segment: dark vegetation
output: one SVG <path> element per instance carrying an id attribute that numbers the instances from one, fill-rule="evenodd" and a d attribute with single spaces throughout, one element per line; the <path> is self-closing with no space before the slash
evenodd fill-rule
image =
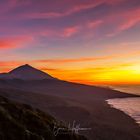
<path id="1" fill-rule="evenodd" d="M 54 125 L 59 128 L 60 127 L 64 127 L 63 124 L 58 122 L 58 121 L 48 114 L 43 112 L 38 109 L 35 109 L 30 106 L 25 104 L 21 104 L 8 100 L 8 99 L 1 96 L 0 97 L 0 140 L 86 140 L 86 138 L 82 136 L 70 133 L 64 134 L 59 134 L 56 136 L 55 136 L 53 131 L 54 127 Z"/>
<path id="2" fill-rule="evenodd" d="M 38 108 L 43 111 L 47 113 L 47 112 L 59 120 L 61 120 L 66 123 L 71 122 L 76 119 L 76 123 L 80 123 L 81 127 L 85 127 L 92 128 L 91 131 L 88 131 L 80 132 L 81 135 L 85 135 L 89 140 L 140 140 L 140 127 L 136 124 L 134 120 L 125 114 L 123 112 L 116 109 L 110 107 L 104 100 L 104 98 L 95 98 L 93 93 L 92 98 L 89 98 L 90 100 L 79 98 L 69 98 L 64 96 L 59 97 L 57 96 L 38 93 L 36 93 L 28 91 L 23 91 L 16 89 L 0 89 L 0 95 L 4 96 L 4 97 L 33 106 L 34 108 Z M 67 139 L 64 135 L 62 139 L 59 135 L 59 139 L 57 140 L 69 140 L 71 136 L 70 135 Z M 25 124 L 26 121 L 22 123 Z M 59 89 L 57 92 L 59 93 Z M 127 93 L 125 96 L 127 97 Z M 25 106 L 28 107 L 27 105 Z"/>

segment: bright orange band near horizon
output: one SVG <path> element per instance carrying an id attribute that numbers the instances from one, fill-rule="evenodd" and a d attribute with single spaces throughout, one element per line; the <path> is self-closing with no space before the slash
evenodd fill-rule
<path id="1" fill-rule="evenodd" d="M 94 68 L 88 69 L 74 70 L 70 71 L 72 70 L 44 70 L 44 71 L 49 73 L 50 74 L 63 80 L 65 80 L 73 82 L 78 82 L 78 83 L 94 85 L 95 84 L 140 84 L 140 66 L 134 66 L 136 65 L 132 66 L 131 66 L 127 69 L 124 67 L 117 69 L 112 69 L 108 67 L 109 68 Z"/>
<path id="2" fill-rule="evenodd" d="M 49 74 L 62 80 L 70 81 L 79 83 L 92 85 L 97 84 L 140 84 L 140 66 L 138 62 L 136 63 L 130 63 L 118 64 L 104 65 L 88 68 L 80 68 L 79 62 L 76 63 L 79 67 L 75 68 L 67 68 L 65 63 L 59 64 L 59 65 L 63 66 L 60 68 L 49 68 L 53 65 L 52 62 L 47 64 L 37 61 L 31 61 L 33 62 L 29 62 L 29 64 L 36 68 L 37 68 Z M 11 62 L 3 63 L 5 62 L 1 63 L 1 69 L 0 67 L 1 72 L 7 72 L 25 63 L 26 62 Z M 57 63 L 59 62 L 55 62 L 55 64 Z M 82 66 L 84 65 L 82 64 L 81 64 Z"/>

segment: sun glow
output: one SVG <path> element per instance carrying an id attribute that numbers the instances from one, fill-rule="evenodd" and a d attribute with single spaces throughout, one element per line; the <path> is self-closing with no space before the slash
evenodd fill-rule
<path id="1" fill-rule="evenodd" d="M 140 75 L 140 65 L 135 65 L 130 68 L 130 69 L 132 72 L 132 73 Z"/>
<path id="2" fill-rule="evenodd" d="M 63 70 L 63 74 L 62 76 L 62 71 L 50 71 L 49 73 L 55 76 L 55 77 L 59 77 L 61 79 L 69 81 L 81 83 L 88 84 L 127 84 L 131 83 L 132 84 L 136 84 L 140 83 L 140 66 L 136 65 L 133 65 L 129 64 L 131 65 L 126 65 L 120 66 L 110 67 L 94 68 L 84 69 L 68 71 L 69 70 Z"/>

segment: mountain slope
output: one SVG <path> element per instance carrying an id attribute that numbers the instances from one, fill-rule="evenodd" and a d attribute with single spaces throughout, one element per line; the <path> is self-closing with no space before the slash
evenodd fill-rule
<path id="1" fill-rule="evenodd" d="M 28 105 L 16 103 L 9 100 L 8 99 L 1 96 L 0 97 L 0 139 L 3 140 L 48 140 L 86 140 L 86 138 L 82 136 L 71 133 L 68 132 L 66 127 L 63 126 L 63 124 L 61 124 L 51 116 L 37 109 L 34 109 Z M 65 128 L 66 133 L 64 134 L 59 133 L 59 134 L 55 136 L 54 130 L 54 126 L 57 128 Z"/>
<path id="2" fill-rule="evenodd" d="M 8 73 L 6 73 L 0 74 L 0 79 L 15 79 L 30 80 L 35 80 L 50 79 L 56 79 L 54 78 L 48 74 L 37 69 L 32 67 L 33 66 L 31 66 L 27 64 L 26 65 L 18 66 L 20 67 L 16 68 Z"/>
<path id="3" fill-rule="evenodd" d="M 28 91 L 41 93 L 45 94 L 47 93 L 48 94 L 60 96 L 66 96 L 72 98 L 79 98 L 81 101 L 81 98 L 85 100 L 85 99 L 97 98 L 107 99 L 110 98 L 117 98 L 122 97 L 135 96 L 133 95 L 129 95 L 125 93 L 117 91 L 107 88 L 99 87 L 95 86 L 91 86 L 73 83 L 64 81 L 54 78 L 48 74 L 37 69 L 27 64 L 25 65 L 19 66 L 19 67 L 12 70 L 8 73 L 6 73 L 0 74 L 0 88 L 9 88 L 20 89 Z"/>

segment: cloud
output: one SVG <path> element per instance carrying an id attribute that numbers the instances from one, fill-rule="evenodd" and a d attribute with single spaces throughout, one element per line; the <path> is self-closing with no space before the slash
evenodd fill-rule
<path id="1" fill-rule="evenodd" d="M 8 72 L 13 69 L 22 64 L 24 63 L 20 61 L 14 61 L 10 60 L 12 61 L 0 61 L 0 73 L 4 72 Z"/>
<path id="2" fill-rule="evenodd" d="M 111 5 L 117 5 L 127 1 L 128 0 L 106 0 L 106 4 L 107 3 Z"/>
<path id="3" fill-rule="evenodd" d="M 82 58 L 78 58 L 64 59 L 54 59 L 40 60 L 35 60 L 36 62 L 47 63 L 71 63 L 84 62 L 95 61 L 100 60 L 104 60 L 113 58 L 113 56 L 104 56 L 102 57 L 96 57 Z"/>
<path id="4" fill-rule="evenodd" d="M 34 30 L 38 29 L 40 31 L 36 31 L 37 34 L 34 36 L 44 35 L 42 36 L 51 37 L 60 37 L 61 38 L 65 37 L 67 38 L 73 36 L 79 32 L 82 33 L 77 35 L 80 36 L 89 36 L 93 37 L 97 33 L 100 37 L 103 36 L 104 32 L 101 32 L 102 35 L 100 35 L 100 28 L 98 32 L 91 30 L 101 26 L 105 28 L 106 24 L 114 25 L 116 22 L 114 19 L 116 17 L 120 17 L 119 20 L 122 21 L 121 19 L 126 10 L 125 8 L 123 13 L 122 10 L 116 14 L 117 13 L 116 11 L 114 15 L 114 11 L 115 9 L 111 8 L 119 5 L 127 0 L 92 0 L 80 1 L 78 0 L 74 1 L 66 0 L 59 2 L 54 3 L 42 0 L 40 3 L 29 0 L 28 2 L 16 0 L 11 1 L 9 0 L 8 1 L 7 5 L 11 5 L 11 7 L 16 9 L 14 9 L 10 11 L 11 13 L 6 16 L 3 14 L 6 19 L 6 20 L 10 20 L 14 22 L 14 23 L 18 21 L 21 22 L 21 20 L 26 23 L 24 27 L 25 30 L 29 30 L 30 34 L 35 34 Z M 124 23 L 121 23 L 120 27 L 116 27 L 118 28 L 112 32 L 107 33 L 107 36 L 112 36 L 127 29 L 131 27 L 138 22 L 138 19 L 135 19 L 135 21 L 129 20 L 127 26 L 124 19 Z M 96 15 L 94 17 L 94 10 L 96 14 L 96 10 L 95 6 L 96 7 L 100 5 L 104 7 L 107 3 L 112 11 L 106 15 L 102 14 L 102 16 L 96 17 Z M 93 13 L 87 15 L 87 17 L 82 17 L 75 14 L 82 12 L 86 13 L 86 10 L 90 10 L 88 9 L 93 9 Z M 65 18 L 70 15 L 72 15 L 76 21 L 71 20 L 69 23 L 65 21 Z M 15 26 L 15 30 L 21 32 L 19 29 L 21 30 L 22 27 Z M 43 24 L 42 19 L 49 19 L 48 22 L 45 21 L 43 22 L 47 24 Z M 110 16 L 113 13 L 114 18 L 112 20 Z M 54 18 L 65 17 L 64 19 L 56 19 Z M 58 25 L 54 24 L 56 20 L 58 20 Z M 108 23 L 108 19 L 113 21 Z M 31 20 L 29 19 L 36 19 L 36 21 Z M 23 8 L 27 10 L 19 10 Z M 11 12 L 16 11 L 15 14 Z M 100 12 L 100 7 L 99 9 L 99 14 Z M 92 17 L 93 14 L 93 19 Z M 51 25 L 49 24 L 52 23 Z"/>
<path id="5" fill-rule="evenodd" d="M 138 8 L 131 10 L 123 12 L 125 13 L 120 13 L 116 15 L 113 16 L 117 19 L 117 17 L 120 21 L 120 22 L 117 26 L 114 32 L 107 34 L 107 36 L 111 37 L 117 35 L 122 32 L 131 28 L 140 23 L 140 15 L 139 17 L 140 13 L 140 8 Z M 110 18 L 109 20 L 111 20 Z"/>
<path id="6" fill-rule="evenodd" d="M 75 25 L 73 26 L 62 27 L 61 29 L 46 28 L 46 30 L 44 27 L 42 28 L 34 34 L 35 33 L 30 33 L 36 36 L 52 37 L 55 38 L 68 38 L 73 36 L 77 34 L 81 31 L 82 26 L 80 25 Z"/>
<path id="7" fill-rule="evenodd" d="M 53 11 L 46 11 L 42 10 L 45 12 L 40 12 L 41 10 L 40 8 L 35 11 L 26 13 L 21 15 L 26 18 L 37 19 L 41 19 L 58 18 L 68 16 L 82 11 L 94 8 L 100 5 L 105 3 L 111 5 L 116 5 L 121 3 L 125 1 L 126 0 L 92 0 L 80 1 L 74 0 L 76 1 L 64 0 L 58 3 L 56 3 L 57 5 L 58 6 L 54 7 L 55 3 L 52 5 L 51 1 L 50 7 L 48 7 L 48 10 L 51 6 L 53 10 L 54 9 L 57 9 L 57 11 L 51 10 Z M 48 2 L 43 2 L 43 0 L 40 4 L 36 3 L 39 5 L 42 4 L 42 6 L 46 5 L 46 8 L 48 4 L 49 6 Z M 34 4 L 36 7 L 36 4 L 32 2 L 30 2 L 28 6 L 30 5 L 31 6 Z M 59 6 L 60 8 L 60 9 L 58 8 Z M 16 4 L 17 6 L 17 3 Z"/>
<path id="8" fill-rule="evenodd" d="M 25 37 L 14 37 L 4 38 L 0 38 L 0 49 L 7 49 L 18 48 L 22 46 L 23 44 L 28 43 L 30 43 L 28 42 L 32 40 L 32 37 L 27 37 L 23 36 Z"/>
<path id="9" fill-rule="evenodd" d="M 62 34 L 62 37 L 70 37 L 77 33 L 78 33 L 78 32 L 80 28 L 81 27 L 75 26 L 71 26 L 73 27 L 69 27 L 65 28 Z"/>
<path id="10" fill-rule="evenodd" d="M 18 65 L 22 63 L 23 62 L 15 61 L 0 61 L 0 67 L 7 66 L 7 67 L 12 66 Z"/>
<path id="11" fill-rule="evenodd" d="M 36 1 L 28 0 L 29 1 L 12 0 L 5 0 L 1 7 L 1 11 L 5 12 L 6 14 L 8 11 L 10 12 L 18 9 L 18 10 L 20 12 L 16 13 L 16 17 L 14 16 L 12 16 L 12 18 L 17 19 L 45 19 L 58 18 L 67 16 L 78 13 L 78 12 L 82 12 L 82 11 L 94 8 L 104 3 L 115 5 L 125 0 L 110 0 L 112 1 L 104 0 L 92 0 L 80 1 L 76 0 L 76 1 L 65 0 L 61 0 L 61 2 L 57 2 L 43 1 L 43 0 L 38 3 L 38 1 L 34 2 Z M 26 8 L 26 11 L 21 11 L 19 10 L 20 8 L 22 9 L 23 7 Z M 11 18 L 11 16 L 8 16 L 8 18 Z"/>
<path id="12" fill-rule="evenodd" d="M 11 39 L 13 40 L 9 39 L 0 39 L 0 49 L 12 48 L 16 48 L 20 46 L 18 46 L 19 42 L 20 41 L 16 40 Z"/>
<path id="13" fill-rule="evenodd" d="M 123 15 L 123 16 L 125 20 L 121 25 L 120 24 L 119 31 L 121 31 L 126 30 L 134 26 L 138 23 L 140 23 L 140 9 L 136 9 L 136 10 L 129 12 L 128 13 Z"/>
<path id="14" fill-rule="evenodd" d="M 64 70 L 54 68 L 50 68 L 43 67 L 39 68 L 44 71 L 62 71 Z"/>
<path id="15" fill-rule="evenodd" d="M 82 21 L 77 19 L 77 22 L 72 25 L 74 26 L 66 26 L 61 29 L 57 28 L 55 30 L 53 29 L 49 29 L 46 31 L 46 35 L 48 36 L 59 37 L 70 37 L 80 32 L 79 36 L 89 36 L 93 37 L 97 32 L 99 37 L 103 37 L 106 36 L 110 37 L 115 36 L 133 27 L 139 23 L 140 23 L 140 8 L 138 7 L 134 8 L 128 9 L 121 9 L 120 11 L 114 12 L 114 9 L 112 8 L 111 12 L 101 17 L 94 19 L 94 17 L 91 19 Z M 77 12 L 80 12 L 87 9 L 93 8 L 103 3 L 107 3 L 108 5 L 112 7 L 112 5 L 115 6 L 126 1 L 127 0 L 110 0 L 112 1 L 105 0 L 101 0 L 97 1 L 91 2 L 85 4 L 73 5 L 73 7 L 69 10 L 68 6 L 65 10 L 67 10 L 60 13 L 58 12 L 34 13 L 33 12 L 33 16 L 30 12 L 27 16 L 27 17 L 30 16 L 30 18 L 55 18 L 67 16 Z M 109 28 L 108 31 L 104 32 L 104 29 L 108 29 L 106 28 L 111 27 L 113 28 Z M 90 29 L 99 29 L 98 31 L 92 30 Z M 102 31 L 102 30 L 103 28 L 103 32 L 99 32 Z M 44 32 L 43 29 L 42 32 Z M 101 26 L 101 30 L 100 29 Z"/>
<path id="16" fill-rule="evenodd" d="M 81 35 L 80 32 L 81 34 L 82 32 L 82 36 L 88 37 L 88 35 L 92 32 L 94 32 L 90 29 L 96 29 L 101 26 L 104 22 L 103 20 L 97 20 L 99 19 L 95 20 L 85 21 L 81 23 L 77 23 L 76 25 L 63 27 L 57 29 L 56 27 L 56 29 L 50 28 L 46 28 L 42 27 L 39 31 L 35 32 L 38 33 L 35 35 L 38 35 L 46 37 L 52 37 L 63 38 L 67 38 L 71 37 L 75 35 L 79 35 L 77 36 Z"/>
<path id="17" fill-rule="evenodd" d="M 33 60 L 32 63 L 43 63 L 58 64 L 62 64 L 75 63 L 79 63 L 90 62 L 94 61 L 92 62 L 100 61 L 113 60 L 121 58 L 128 58 L 138 56 L 140 55 L 140 51 L 135 51 L 131 52 L 123 53 L 119 54 L 121 53 L 116 54 L 103 56 L 95 57 L 76 58 L 62 59 L 51 59 L 37 60 Z"/>
<path id="18" fill-rule="evenodd" d="M 101 19 L 98 20 L 90 21 L 87 23 L 87 27 L 91 28 L 95 28 L 99 26 L 103 23 L 103 20 L 99 20 Z"/>
<path id="19" fill-rule="evenodd" d="M 70 8 L 68 8 L 62 12 L 35 12 L 31 13 L 31 11 L 29 14 L 21 15 L 27 18 L 39 18 L 39 19 L 43 18 L 47 19 L 48 18 L 57 18 L 71 15 L 72 14 L 85 10 L 93 8 L 97 6 L 103 2 L 105 1 L 103 0 L 98 0 L 93 1 L 88 1 L 83 3 L 81 2 L 77 4 L 74 4 L 74 1 L 73 3 L 71 7 L 70 7 L 66 5 L 64 6 L 68 7 Z M 72 2 L 70 1 L 69 3 L 71 4 Z"/>

